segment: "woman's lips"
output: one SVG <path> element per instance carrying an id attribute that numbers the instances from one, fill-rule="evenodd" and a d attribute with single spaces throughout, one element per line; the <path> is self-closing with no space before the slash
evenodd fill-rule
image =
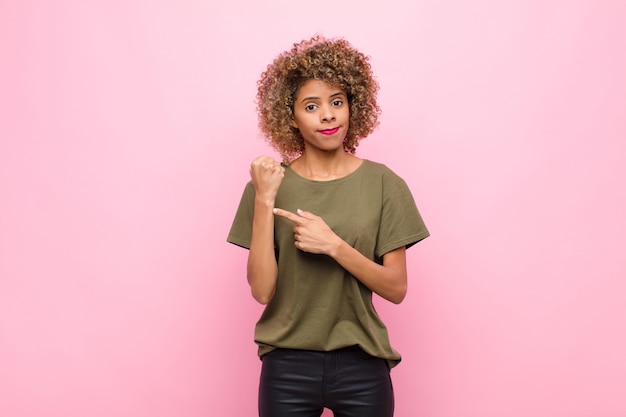
<path id="1" fill-rule="evenodd" d="M 337 127 L 330 129 L 318 130 L 318 132 L 324 135 L 332 135 L 338 132 L 339 131 L 339 127 Z"/>

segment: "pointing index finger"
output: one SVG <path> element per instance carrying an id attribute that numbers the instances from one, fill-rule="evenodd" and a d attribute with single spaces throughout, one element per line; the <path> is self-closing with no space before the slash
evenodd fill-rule
<path id="1" fill-rule="evenodd" d="M 282 217 L 293 222 L 297 224 L 300 224 L 300 218 L 301 217 L 296 214 L 286 210 L 278 208 L 273 208 L 273 213 L 278 216 Z"/>

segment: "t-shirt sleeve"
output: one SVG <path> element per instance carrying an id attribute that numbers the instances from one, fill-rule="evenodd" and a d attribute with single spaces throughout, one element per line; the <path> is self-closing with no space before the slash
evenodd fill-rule
<path id="1" fill-rule="evenodd" d="M 244 190 L 229 233 L 227 239 L 228 242 L 242 247 L 248 249 L 250 248 L 252 232 L 252 227 L 254 211 L 254 205 L 255 193 L 254 188 L 251 182 L 248 182 Z"/>
<path id="2" fill-rule="evenodd" d="M 383 203 L 379 232 L 376 247 L 376 256 L 380 258 L 386 253 L 403 246 L 408 248 L 430 235 L 418 210 L 413 197 L 405 181 L 401 178 L 392 172 L 388 172 L 383 177 Z"/>

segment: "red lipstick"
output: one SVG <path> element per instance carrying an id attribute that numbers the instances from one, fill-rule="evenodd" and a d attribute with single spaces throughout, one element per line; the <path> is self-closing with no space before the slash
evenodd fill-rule
<path id="1" fill-rule="evenodd" d="M 338 132 L 339 131 L 339 127 L 336 127 L 336 128 L 320 130 L 317 131 L 321 133 L 321 134 L 328 135 L 332 135 Z"/>

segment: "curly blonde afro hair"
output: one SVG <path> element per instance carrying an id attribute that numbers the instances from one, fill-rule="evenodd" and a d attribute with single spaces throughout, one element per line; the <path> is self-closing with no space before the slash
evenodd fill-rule
<path id="1" fill-rule="evenodd" d="M 259 126 L 266 139 L 281 155 L 287 164 L 304 152 L 304 142 L 299 130 L 290 125 L 293 116 L 294 102 L 300 87 L 307 81 L 311 79 L 321 80 L 344 91 L 348 98 L 350 114 L 349 127 L 344 143 L 344 149 L 350 153 L 355 153 L 359 140 L 366 137 L 377 127 L 380 111 L 376 98 L 379 87 L 373 75 L 369 59 L 343 39 L 327 40 L 320 35 L 293 45 L 291 49 L 280 54 L 261 76 L 258 82 L 257 107 L 259 118 Z"/>

